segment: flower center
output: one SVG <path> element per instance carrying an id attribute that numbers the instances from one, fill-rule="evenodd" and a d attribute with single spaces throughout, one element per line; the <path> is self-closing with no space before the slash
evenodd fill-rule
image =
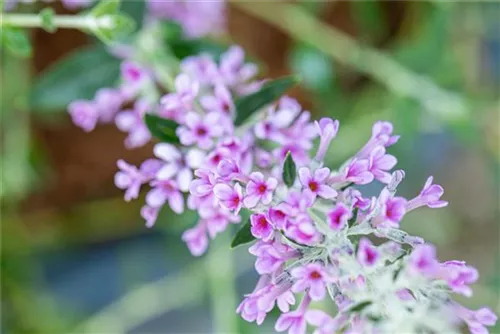
<path id="1" fill-rule="evenodd" d="M 318 279 L 322 278 L 321 272 L 320 274 L 318 271 L 314 271 L 312 272 L 311 272 L 309 276 L 310 276 L 310 278 L 314 280 L 318 280 Z"/>
<path id="2" fill-rule="evenodd" d="M 308 185 L 311 191 L 315 192 L 318 191 L 319 187 L 319 184 L 315 181 L 310 181 Z"/>
<path id="3" fill-rule="evenodd" d="M 261 216 L 258 220 L 258 225 L 262 228 L 266 228 L 268 225 L 268 223 L 265 217 Z"/>
<path id="4" fill-rule="evenodd" d="M 266 184 L 260 184 L 257 189 L 259 193 L 263 194 L 264 193 L 266 192 L 267 188 Z"/>
<path id="5" fill-rule="evenodd" d="M 199 136 L 203 136 L 207 135 L 208 132 L 206 128 L 202 127 L 198 127 L 196 130 L 196 134 Z"/>

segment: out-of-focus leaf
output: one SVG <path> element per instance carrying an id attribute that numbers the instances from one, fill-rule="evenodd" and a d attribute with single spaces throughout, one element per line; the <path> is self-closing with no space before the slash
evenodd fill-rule
<path id="1" fill-rule="evenodd" d="M 349 3 L 353 14 L 353 18 L 360 32 L 361 38 L 370 42 L 379 40 L 379 38 L 383 36 L 387 30 L 387 21 L 381 7 L 383 3 L 376 1 L 354 1 Z"/>
<path id="2" fill-rule="evenodd" d="M 175 144 L 179 143 L 179 138 L 177 137 L 176 130 L 179 124 L 172 120 L 159 117 L 154 115 L 146 114 L 145 117 L 145 122 L 152 135 L 157 138 L 161 141 Z"/>
<path id="3" fill-rule="evenodd" d="M 220 56 L 227 50 L 227 46 L 205 39 L 195 39 L 191 40 L 181 39 L 172 39 L 169 41 L 167 41 L 168 45 L 175 57 L 181 60 L 189 56 L 196 55 L 203 53 L 211 55 L 215 60 L 219 60 Z"/>
<path id="4" fill-rule="evenodd" d="M 122 39 L 134 31 L 136 24 L 134 19 L 127 14 L 119 12 L 120 4 L 120 0 L 103 0 L 90 11 L 88 15 L 97 19 L 97 20 L 106 18 L 110 20 L 109 26 L 100 25 L 90 30 L 103 42 L 108 43 Z"/>
<path id="5" fill-rule="evenodd" d="M 121 6 L 121 12 L 128 15 L 129 16 L 136 22 L 136 26 L 140 28 L 141 27 L 143 22 L 146 9 L 146 2 L 144 1 L 124 1 Z"/>
<path id="6" fill-rule="evenodd" d="M 324 92 L 331 89 L 334 77 L 334 66 L 332 60 L 325 54 L 319 50 L 302 44 L 295 46 L 289 57 L 290 65 L 294 72 L 298 74 L 303 80 L 305 87 L 315 92 Z"/>
<path id="7" fill-rule="evenodd" d="M 1 43 L 2 47 L 5 47 L 8 51 L 17 56 L 23 57 L 27 57 L 31 56 L 32 52 L 31 44 L 26 32 L 21 29 L 12 27 L 8 27 L 4 26 L 1 30 Z"/>
<path id="8" fill-rule="evenodd" d="M 34 111 L 45 112 L 51 112 L 64 110 L 71 101 L 79 99 L 92 99 L 95 93 L 99 88 L 111 86 L 119 79 L 119 73 L 120 61 L 108 54 L 105 48 L 101 46 L 90 46 L 76 51 L 70 54 L 58 62 L 53 66 L 41 74 L 35 81 L 32 88 L 30 96 L 30 105 Z"/>
<path id="9" fill-rule="evenodd" d="M 251 226 L 250 219 L 248 219 L 245 224 L 243 224 L 234 237 L 231 243 L 231 248 L 234 248 L 240 245 L 241 245 L 254 241 L 255 239 L 251 232 Z"/>
<path id="10" fill-rule="evenodd" d="M 296 165 L 292 157 L 290 152 L 287 152 L 283 167 L 283 172 L 282 177 L 284 182 L 287 186 L 288 187 L 292 187 L 295 181 L 296 177 Z"/>
<path id="11" fill-rule="evenodd" d="M 118 13 L 120 7 L 121 1 L 119 0 L 101 0 L 98 4 L 93 7 L 89 13 L 89 15 L 90 15 L 94 17 L 101 17 L 107 15 L 113 15 L 117 13 Z"/>
<path id="12" fill-rule="evenodd" d="M 48 7 L 44 9 L 39 13 L 42 23 L 42 27 L 48 32 L 55 32 L 57 28 L 56 27 L 53 21 L 53 20 L 55 13 L 53 9 L 49 7 Z"/>
<path id="13" fill-rule="evenodd" d="M 125 14 L 120 14 L 110 16 L 112 23 L 110 28 L 99 27 L 95 29 L 93 29 L 93 33 L 104 43 L 108 44 L 114 41 L 120 40 L 124 38 L 134 31 L 136 26 L 134 19 Z"/>
<path id="14" fill-rule="evenodd" d="M 254 113 L 261 108 L 273 102 L 285 93 L 290 88 L 300 81 L 296 76 L 288 76 L 265 83 L 259 91 L 243 97 L 236 101 L 235 105 L 236 107 L 236 114 L 235 125 L 240 125 Z"/>

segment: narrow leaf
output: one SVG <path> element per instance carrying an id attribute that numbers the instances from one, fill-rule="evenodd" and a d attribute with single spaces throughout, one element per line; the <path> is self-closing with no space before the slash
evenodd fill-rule
<path id="1" fill-rule="evenodd" d="M 347 310 L 346 312 L 349 313 L 353 313 L 362 311 L 364 309 L 373 303 L 372 301 L 364 301 L 354 305 Z"/>
<path id="2" fill-rule="evenodd" d="M 59 61 L 47 70 L 37 77 L 33 84 L 30 94 L 30 104 L 35 112 L 52 112 L 64 110 L 71 101 L 79 99 L 92 99 L 99 88 L 112 86 L 119 80 L 119 73 L 120 61 L 109 54 L 103 46 L 92 46 L 79 49 Z"/>
<path id="3" fill-rule="evenodd" d="M 240 228 L 234 237 L 231 243 L 231 248 L 234 248 L 240 245 L 242 245 L 251 242 L 256 239 L 255 238 L 251 232 L 251 226 L 250 219 L 248 219 L 244 225 Z"/>
<path id="4" fill-rule="evenodd" d="M 286 155 L 283 167 L 283 171 L 282 176 L 284 182 L 289 188 L 292 187 L 295 181 L 296 177 L 296 165 L 291 155 L 290 150 Z"/>
<path id="5" fill-rule="evenodd" d="M 175 144 L 179 143 L 179 139 L 176 134 L 176 130 L 179 124 L 172 120 L 159 117 L 154 115 L 146 114 L 145 117 L 145 122 L 152 135 L 157 138 L 162 142 L 174 143 Z"/>
<path id="6" fill-rule="evenodd" d="M 240 125 L 254 113 L 263 107 L 273 102 L 280 97 L 291 87 L 299 82 L 298 77 L 290 76 L 266 82 L 258 92 L 248 95 L 236 101 L 236 114 L 235 125 Z"/>

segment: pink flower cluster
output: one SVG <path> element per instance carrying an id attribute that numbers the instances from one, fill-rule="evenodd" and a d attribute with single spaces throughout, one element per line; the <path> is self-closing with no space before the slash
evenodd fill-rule
<path id="1" fill-rule="evenodd" d="M 148 9 L 148 14 L 154 18 L 163 19 L 168 19 L 178 23 L 182 26 L 183 30 L 187 37 L 192 38 L 196 38 L 211 34 L 215 34 L 223 32 L 226 24 L 225 20 L 226 0 L 195 1 L 169 0 L 170 1 L 160 0 L 146 0 Z"/>
<path id="2" fill-rule="evenodd" d="M 144 113 L 149 112 L 178 123 L 176 134 L 180 143 L 157 143 L 154 148 L 155 157 L 136 167 L 119 160 L 115 184 L 125 191 L 125 200 L 137 198 L 141 186 L 147 184 L 151 187 L 146 196 L 146 204 L 140 211 L 148 227 L 153 226 L 162 207 L 166 205 L 174 212 L 181 213 L 187 208 L 196 211 L 200 218 L 196 225 L 184 233 L 182 238 L 193 255 L 200 256 L 208 249 L 209 241 L 232 224 L 241 223 L 241 210 L 251 213 L 249 221 L 244 225 L 255 241 L 248 251 L 256 257 L 255 268 L 260 277 L 254 290 L 245 296 L 237 311 L 245 320 L 261 324 L 276 305 L 281 312 L 274 329 L 295 334 L 305 333 L 308 325 L 315 328 L 315 333 L 454 332 L 464 323 L 472 333 L 485 333 L 496 321 L 496 315 L 489 309 L 470 310 L 451 300 L 451 293 L 471 296 L 471 286 L 478 278 L 477 270 L 461 261 L 438 262 L 434 247 L 400 229 L 401 219 L 419 207 L 441 208 L 448 204 L 441 199 L 444 190 L 429 177 L 420 193 L 411 200 L 395 194 L 404 177 L 404 171 L 392 171 L 398 161 L 386 150 L 399 140 L 389 122 L 375 122 L 368 142 L 337 170 L 324 166 L 324 159 L 339 130 L 339 122 L 328 118 L 314 122 L 294 99 L 284 96 L 276 103 L 256 112 L 240 126 L 233 124 L 237 113 L 235 98 L 259 90 L 261 83 L 253 80 L 257 70 L 254 64 L 245 63 L 242 49 L 233 47 L 216 62 L 206 55 L 187 58 L 181 64 L 181 72 L 175 79 L 175 91 L 164 95 L 158 103 L 138 99 L 133 110 L 121 111 L 123 103 L 149 94 L 144 94 L 155 82 L 154 74 L 130 62 L 125 62 L 122 69 L 123 85 L 111 92 L 122 99 L 99 98 L 100 91 L 94 101 L 77 101 L 69 108 L 73 119 L 86 130 L 91 130 L 97 122 L 115 120 L 119 128 L 130 133 L 126 143 L 129 148 L 144 144 L 151 137 L 143 120 Z M 333 316 L 314 308 L 314 302 L 331 299 L 339 311 Z M 384 187 L 378 196 L 365 197 L 359 187 L 377 181 Z M 292 181 L 285 181 L 285 160 L 289 164 L 292 159 Z M 291 310 L 300 297 L 300 304 Z"/>

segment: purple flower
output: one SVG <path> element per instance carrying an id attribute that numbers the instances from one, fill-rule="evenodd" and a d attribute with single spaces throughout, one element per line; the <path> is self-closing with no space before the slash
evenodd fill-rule
<path id="1" fill-rule="evenodd" d="M 154 208 L 146 205 L 141 208 L 141 209 L 140 213 L 142 217 L 146 222 L 146 227 L 150 228 L 153 227 L 157 219 L 160 208 Z"/>
<path id="2" fill-rule="evenodd" d="M 274 106 L 269 108 L 266 119 L 256 124 L 254 130 L 256 137 L 260 139 L 268 139 L 283 143 L 286 140 L 285 135 L 280 131 L 287 129 L 294 121 L 301 110 L 300 105 L 293 99 L 285 96 L 280 99 L 279 108 L 276 110 Z"/>
<path id="3" fill-rule="evenodd" d="M 364 266 L 369 267 L 375 265 L 379 257 L 379 253 L 377 249 L 373 246 L 369 239 L 365 238 L 361 238 L 359 242 L 359 244 L 357 254 L 357 259 L 360 264 Z"/>
<path id="4" fill-rule="evenodd" d="M 191 56 L 186 58 L 182 60 L 181 64 L 181 68 L 182 72 L 186 73 L 192 77 L 198 82 L 203 85 L 213 84 L 218 76 L 218 70 L 217 65 L 214 61 L 210 55 L 202 54 L 198 56 Z"/>
<path id="5" fill-rule="evenodd" d="M 220 115 L 216 113 L 209 113 L 202 118 L 197 113 L 191 112 L 186 115 L 185 126 L 180 126 L 177 130 L 177 134 L 182 144 L 188 146 L 196 144 L 202 149 L 210 149 L 213 145 L 213 139 L 222 135 L 224 131 L 223 127 L 219 124 Z"/>
<path id="6" fill-rule="evenodd" d="M 92 131 L 95 127 L 99 118 L 99 112 L 96 105 L 92 102 L 81 100 L 74 100 L 68 107 L 68 111 L 74 124 L 82 129 L 86 132 Z"/>
<path id="7" fill-rule="evenodd" d="M 274 273 L 282 269 L 282 265 L 288 260 L 299 256 L 298 252 L 284 245 L 277 242 L 270 243 L 266 242 L 259 241 L 253 245 L 249 248 L 249 252 L 257 257 L 255 264 L 255 268 L 260 275 Z"/>
<path id="8" fill-rule="evenodd" d="M 115 118 L 115 123 L 119 130 L 124 132 L 128 132 L 128 136 L 125 141 L 125 146 L 130 149 L 145 145 L 151 138 L 151 134 L 144 121 L 144 116 L 149 109 L 150 111 L 150 104 L 144 100 L 137 100 L 132 110 L 125 110 L 117 114 Z"/>
<path id="9" fill-rule="evenodd" d="M 251 79 L 257 74 L 258 70 L 257 65 L 249 63 L 245 63 L 245 59 L 244 52 L 242 48 L 238 46 L 232 46 L 222 55 L 220 61 L 219 72 L 223 81 L 227 86 L 231 87 L 235 87 Z"/>
<path id="10" fill-rule="evenodd" d="M 225 14 L 226 2 L 223 0 L 217 0 L 205 2 L 172 0 L 168 1 L 160 0 L 147 0 L 148 13 L 153 17 L 172 20 L 180 24 L 185 35 L 190 38 L 199 38 L 214 33 L 219 33 L 224 30 L 225 22 Z"/>
<path id="11" fill-rule="evenodd" d="M 184 200 L 182 194 L 179 190 L 177 185 L 175 181 L 169 180 L 154 180 L 151 184 L 152 188 L 146 196 L 146 202 L 148 206 L 155 208 L 159 208 L 163 206 L 167 200 L 170 207 L 175 213 L 179 214 L 184 211 Z"/>
<path id="12" fill-rule="evenodd" d="M 350 209 L 342 202 L 338 202 L 336 206 L 332 210 L 327 213 L 327 220 L 330 227 L 334 230 L 339 231 L 343 229 L 347 225 L 348 221 L 352 218 L 352 213 Z"/>
<path id="13" fill-rule="evenodd" d="M 369 160 L 359 160 L 354 157 L 349 163 L 338 175 L 333 176 L 329 178 L 329 183 L 341 183 L 350 182 L 355 184 L 362 185 L 372 182 L 374 178 L 373 174 L 369 170 Z"/>
<path id="14" fill-rule="evenodd" d="M 285 212 L 282 210 L 283 206 L 278 205 L 277 207 L 273 208 L 269 208 L 268 212 L 268 216 L 273 225 L 278 229 L 282 229 L 284 228 L 286 224 L 287 216 Z"/>
<path id="15" fill-rule="evenodd" d="M 439 265 L 438 276 L 442 279 L 447 281 L 449 287 L 455 292 L 463 295 L 469 297 L 472 295 L 472 289 L 468 285 L 472 284 L 476 282 L 479 276 L 477 270 L 473 267 L 467 266 L 465 262 L 461 261 L 447 261 Z"/>
<path id="16" fill-rule="evenodd" d="M 326 167 L 317 169 L 314 173 L 314 177 L 312 174 L 310 169 L 306 167 L 301 167 L 298 172 L 300 181 L 304 187 L 310 191 L 316 198 L 316 194 L 317 195 L 325 199 L 331 199 L 336 197 L 337 193 L 335 190 L 326 184 L 327 179 L 330 174 L 330 170 Z"/>
<path id="17" fill-rule="evenodd" d="M 239 183 L 235 183 L 234 188 L 227 184 L 220 183 L 216 185 L 213 189 L 216 197 L 220 202 L 222 206 L 230 210 L 234 211 L 235 215 L 239 212 L 242 206 L 243 200 L 242 189 Z"/>
<path id="18" fill-rule="evenodd" d="M 255 172 L 250 175 L 250 179 L 246 187 L 246 191 L 247 195 L 244 200 L 244 203 L 247 208 L 253 208 L 260 202 L 265 205 L 270 204 L 272 200 L 273 192 L 276 188 L 278 183 L 276 179 L 272 177 L 268 178 L 266 182 L 263 174 L 259 172 Z"/>
<path id="19" fill-rule="evenodd" d="M 151 173 L 148 173 L 148 169 L 158 169 L 158 161 L 153 160 L 151 161 L 145 161 L 141 166 L 140 170 L 136 167 L 127 163 L 123 160 L 117 160 L 117 165 L 120 171 L 115 174 L 115 184 L 118 188 L 126 190 L 125 195 L 125 200 L 129 201 L 138 197 L 141 185 L 147 182 L 152 179 Z"/>
<path id="20" fill-rule="evenodd" d="M 266 241 L 270 240 L 274 234 L 274 226 L 267 218 L 264 214 L 254 214 L 250 216 L 251 227 L 251 231 L 252 235 L 259 239 Z"/>
<path id="21" fill-rule="evenodd" d="M 319 147 L 316 154 L 315 161 L 323 161 L 325 155 L 332 139 L 334 139 L 337 134 L 339 126 L 338 120 L 333 120 L 330 118 L 322 118 L 319 122 L 315 122 L 318 131 L 320 136 L 320 142 Z"/>
<path id="22" fill-rule="evenodd" d="M 497 316 L 488 308 L 484 307 L 479 309 L 475 311 L 468 309 L 456 303 L 452 303 L 457 314 L 467 325 L 469 330 L 472 334 L 485 334 L 490 333 L 485 326 L 494 326 L 497 320 Z"/>
<path id="23" fill-rule="evenodd" d="M 436 254 L 435 247 L 431 245 L 427 244 L 423 244 L 415 247 L 410 256 L 408 264 L 410 271 L 415 273 L 419 273 L 427 277 L 433 277 L 436 273 L 439 268 L 437 259 L 436 258 Z"/>
<path id="24" fill-rule="evenodd" d="M 307 324 L 305 318 L 305 313 L 311 301 L 309 295 L 305 295 L 302 301 L 297 310 L 290 312 L 281 314 L 277 321 L 275 325 L 275 330 L 278 332 L 282 332 L 288 330 L 289 334 L 306 334 Z"/>
<path id="25" fill-rule="evenodd" d="M 384 190 L 379 198 L 380 212 L 378 216 L 373 219 L 372 225 L 376 226 L 387 227 L 399 227 L 399 223 L 402 219 L 406 212 L 406 208 L 407 200 L 402 197 L 391 197 L 388 191 Z"/>
<path id="26" fill-rule="evenodd" d="M 350 316 L 343 314 L 339 314 L 334 318 L 330 317 L 328 314 L 323 311 L 319 310 L 308 310 L 306 313 L 306 319 L 308 323 L 318 328 L 312 334 L 326 334 L 337 333 L 347 322 Z"/>
<path id="27" fill-rule="evenodd" d="M 391 180 L 391 174 L 387 172 L 395 166 L 398 160 L 393 156 L 388 154 L 385 154 L 385 150 L 384 146 L 378 146 L 370 153 L 369 162 L 369 172 L 371 172 L 376 179 L 385 184 L 389 184 Z"/>
<path id="28" fill-rule="evenodd" d="M 182 236 L 182 240 L 186 243 L 190 251 L 193 256 L 201 256 L 206 250 L 208 246 L 208 239 L 206 233 L 204 224 L 201 221 L 198 225 L 193 228 L 189 229 L 184 232 Z"/>
<path id="29" fill-rule="evenodd" d="M 201 98 L 201 105 L 209 112 L 215 112 L 220 113 L 226 115 L 230 118 L 234 113 L 234 105 L 232 97 L 230 92 L 225 86 L 221 84 L 216 84 L 214 91 L 214 95 L 206 95 Z"/>
<path id="30" fill-rule="evenodd" d="M 121 87 L 122 92 L 124 96 L 129 99 L 135 96 L 143 86 L 149 79 L 149 75 L 146 70 L 136 63 L 126 60 L 121 63 L 121 77 L 123 78 L 124 82 Z"/>
<path id="31" fill-rule="evenodd" d="M 113 121 L 116 114 L 120 109 L 124 101 L 124 98 L 121 92 L 118 90 L 110 88 L 102 88 L 98 90 L 94 99 L 94 102 L 98 110 L 99 116 L 100 121 L 104 123 L 108 123 Z"/>
<path id="32" fill-rule="evenodd" d="M 240 169 L 236 161 L 235 161 L 231 159 L 223 159 L 218 163 L 217 168 L 217 172 L 221 178 L 223 178 L 226 180 L 230 180 L 235 178 L 239 176 L 240 174 Z"/>
<path id="33" fill-rule="evenodd" d="M 393 125 L 389 122 L 382 121 L 378 121 L 373 125 L 372 130 L 372 135 L 370 139 L 360 151 L 355 155 L 359 159 L 364 159 L 369 158 L 370 154 L 376 147 L 381 145 L 385 147 L 388 147 L 394 144 L 399 140 L 399 136 L 392 136 L 393 129 Z"/>
<path id="34" fill-rule="evenodd" d="M 202 169 L 197 169 L 194 173 L 198 178 L 191 182 L 190 187 L 190 193 L 197 197 L 204 197 L 213 194 L 213 189 L 216 184 L 217 180 L 215 174 L 208 170 Z"/>
<path id="35" fill-rule="evenodd" d="M 411 200 L 407 204 L 407 210 L 409 211 L 417 208 L 423 206 L 427 206 L 431 208 L 439 208 L 447 206 L 449 202 L 440 200 L 440 199 L 444 192 L 443 188 L 439 185 L 433 184 L 432 185 L 433 179 L 431 175 L 427 180 L 422 190 L 418 196 Z"/>
<path id="36" fill-rule="evenodd" d="M 156 177 L 160 180 L 166 180 L 176 176 L 176 180 L 180 190 L 187 191 L 193 178 L 192 169 L 198 168 L 202 165 L 205 155 L 202 151 L 195 149 L 191 149 L 185 154 L 181 153 L 175 146 L 167 143 L 160 143 L 155 145 L 154 150 L 155 156 L 165 161 L 164 165 L 158 172 Z"/>
<path id="37" fill-rule="evenodd" d="M 317 243 L 321 238 L 321 234 L 317 230 L 308 216 L 303 215 L 296 219 L 296 221 L 290 221 L 290 224 L 286 227 L 285 232 L 286 236 L 302 244 L 311 245 Z"/>
<path id="38" fill-rule="evenodd" d="M 325 297 L 326 291 L 326 284 L 329 280 L 328 276 L 323 266 L 318 263 L 311 263 L 301 267 L 293 269 L 291 272 L 292 277 L 296 280 L 292 287 L 292 291 L 296 293 L 304 291 L 308 288 L 308 293 L 312 300 L 316 301 L 321 300 Z"/>

